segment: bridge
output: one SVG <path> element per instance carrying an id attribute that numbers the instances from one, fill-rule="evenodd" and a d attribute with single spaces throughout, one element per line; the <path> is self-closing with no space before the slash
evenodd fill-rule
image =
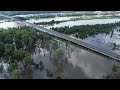
<path id="1" fill-rule="evenodd" d="M 36 25 L 25 21 L 20 21 L 22 20 L 19 21 L 18 19 L 19 23 L 26 24 L 24 25 L 29 26 L 37 29 L 42 32 L 46 33 L 59 38 L 66 40 L 73 43 L 86 48 L 98 53 L 108 57 L 112 59 L 114 59 L 118 61 L 120 61 L 120 55 L 113 53 L 98 47 L 91 45 L 90 44 L 77 39 L 71 37 L 65 34 L 60 33 L 52 30 L 50 29 L 45 28 L 41 26 Z M 6 17 L 14 20 L 14 17 L 4 16 Z"/>

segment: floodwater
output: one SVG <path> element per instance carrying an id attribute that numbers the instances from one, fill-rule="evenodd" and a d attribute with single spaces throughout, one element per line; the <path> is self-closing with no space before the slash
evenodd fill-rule
<path id="1" fill-rule="evenodd" d="M 55 28 L 56 27 L 62 27 L 69 26 L 69 27 L 81 25 L 88 25 L 103 24 L 112 23 L 119 22 L 120 20 L 120 19 L 95 19 L 91 20 L 86 20 L 72 21 L 64 22 L 57 24 L 55 24 L 51 26 L 44 26 L 49 29 L 53 27 Z M 41 19 L 37 19 L 25 20 L 28 22 L 32 23 L 36 22 L 35 23 L 42 22 L 45 21 L 43 22 L 48 22 L 52 20 L 59 21 L 57 20 L 61 21 L 63 20 L 67 20 L 74 17 L 56 17 L 54 18 L 49 18 Z M 21 24 L 16 24 L 16 22 L 11 22 L 13 21 L 9 22 L 6 22 L 0 23 L 0 28 L 4 28 L 11 27 L 12 28 L 13 27 L 17 27 Z"/>
<path id="2" fill-rule="evenodd" d="M 105 24 L 119 22 L 120 20 L 120 19 L 95 19 L 91 20 L 84 20 L 76 21 L 72 21 L 64 22 L 59 24 L 55 24 L 52 26 L 48 26 L 45 28 L 50 28 L 54 27 L 54 28 L 58 27 L 62 27 L 69 26 L 69 27 L 81 25 L 90 25 L 101 24 Z"/>
<path id="3" fill-rule="evenodd" d="M 51 58 L 50 50 L 45 48 L 39 47 L 39 50 L 37 46 L 36 49 L 36 50 L 32 56 L 35 63 L 37 64 L 41 61 L 43 61 L 44 65 L 44 69 L 45 68 L 51 71 L 52 74 L 53 72 L 53 77 L 49 77 L 46 73 L 46 70 L 34 70 L 27 72 L 26 73 L 24 78 L 41 79 L 48 79 L 53 78 L 53 79 L 59 76 L 60 77 L 64 79 L 99 79 L 104 78 L 103 76 L 109 75 L 112 71 L 112 67 L 114 64 L 120 66 L 118 62 L 114 61 L 109 58 L 102 56 L 96 53 L 94 53 L 83 48 L 69 43 L 67 46 L 64 41 L 60 40 L 56 40 L 59 42 L 59 49 L 61 49 L 65 52 L 64 59 L 60 60 L 62 58 L 57 58 L 57 60 L 51 59 L 50 56 Z M 120 44 L 120 32 L 119 27 L 115 28 L 114 27 L 113 33 L 112 31 L 110 35 L 99 34 L 95 36 L 87 38 L 84 41 L 97 46 L 99 47 L 99 46 L 105 49 L 109 50 L 118 54 L 120 53 L 120 51 L 118 48 Z M 116 21 L 120 21 L 120 19 L 98 19 L 100 20 L 94 19 L 96 20 L 86 20 L 76 21 L 72 21 L 61 23 L 55 26 L 56 27 L 70 25 L 68 26 L 78 25 L 95 24 L 99 24 L 112 23 Z M 0 23 L 0 28 L 17 27 L 21 25 L 15 22 L 3 22 L 5 23 Z M 0 79 L 5 78 L 3 74 L 4 73 L 0 73 Z M 116 43 L 117 46 L 113 48 L 113 44 L 111 43 Z M 48 26 L 47 28 L 49 28 Z M 48 47 L 49 49 L 49 46 Z"/>
<path id="4" fill-rule="evenodd" d="M 120 19 L 94 19 L 90 20 L 85 20 L 71 21 L 64 22 L 57 24 L 55 24 L 51 26 L 47 26 L 45 27 L 49 29 L 53 27 L 55 28 L 58 27 L 62 27 L 69 26 L 69 27 L 81 25 L 90 25 L 101 24 L 105 24 L 119 22 L 120 20 Z M 70 18 L 80 18 L 78 17 L 54 17 L 56 18 L 51 18 L 39 19 L 35 19 L 27 20 L 27 22 L 34 23 L 44 22 L 48 22 L 52 20 L 59 21 L 72 19 Z"/>
<path id="5" fill-rule="evenodd" d="M 57 21 L 68 20 L 72 18 L 80 18 L 80 16 L 72 16 L 74 17 L 70 16 L 72 17 L 61 17 L 49 18 L 37 19 L 33 19 L 27 20 L 25 21 L 33 23 L 36 22 L 34 23 L 43 22 L 48 22 L 52 20 Z"/>
<path id="6" fill-rule="evenodd" d="M 18 22 L 8 22 L 4 21 L 6 22 L 1 22 L 0 24 L 0 28 L 4 28 L 4 29 L 17 27 L 22 26 L 21 24 L 18 24 Z"/>
<path id="7" fill-rule="evenodd" d="M 110 33 L 111 34 L 104 34 L 106 33 L 100 34 L 98 34 L 87 38 L 83 39 L 83 41 L 88 43 L 97 47 L 102 48 L 106 50 L 117 54 L 120 55 L 120 27 L 118 26 L 114 28 L 113 28 Z M 72 35 L 70 36 L 74 38 L 76 38 L 72 36 Z"/>
<path id="8" fill-rule="evenodd" d="M 42 60 L 44 62 L 44 66 L 47 68 L 49 68 L 52 73 L 56 75 L 56 71 L 57 71 L 59 76 L 64 79 L 89 79 L 87 78 L 92 79 L 97 79 L 104 78 L 103 76 L 109 75 L 112 71 L 112 67 L 114 64 L 119 65 L 120 63 L 118 63 L 109 59 L 110 58 L 104 57 L 102 56 L 91 52 L 84 49 L 80 47 L 78 47 L 74 45 L 69 44 L 67 47 L 66 44 L 64 42 L 60 41 L 59 40 L 60 44 L 60 49 L 64 50 L 65 52 L 66 57 L 67 55 L 67 60 L 62 62 L 63 63 L 59 63 L 59 61 L 51 60 L 49 59 L 50 55 L 49 51 L 48 51 L 45 49 L 42 51 L 42 49 L 40 50 L 43 52 L 39 53 L 37 51 L 37 53 L 33 55 L 33 58 L 36 63 L 38 63 Z M 38 70 L 39 71 L 34 71 L 33 76 L 33 78 L 50 78 L 46 76 L 45 70 L 42 71 L 42 73 Z M 54 64 L 56 63 L 60 64 L 59 65 Z M 44 56 L 43 54 L 44 51 Z M 60 68 L 59 66 L 60 65 Z"/>

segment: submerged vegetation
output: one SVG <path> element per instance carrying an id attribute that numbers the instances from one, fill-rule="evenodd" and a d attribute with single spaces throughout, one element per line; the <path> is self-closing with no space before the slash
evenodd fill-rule
<path id="1" fill-rule="evenodd" d="M 70 42 L 66 41 L 63 43 L 62 43 L 51 36 L 47 34 L 40 32 L 37 30 L 33 28 L 28 27 L 24 26 L 26 27 L 11 28 L 5 29 L 0 29 L 0 60 L 2 60 L 2 63 L 0 63 L 0 73 L 6 73 L 6 71 L 4 69 L 4 63 L 6 64 L 8 71 L 12 79 L 21 79 L 25 77 L 26 72 L 33 71 L 40 71 L 40 74 L 45 73 L 43 74 L 47 75 L 42 78 L 51 78 L 60 79 L 64 78 L 65 73 L 67 75 L 71 74 L 70 73 L 75 73 L 75 74 L 74 75 L 70 75 L 68 78 L 72 77 L 76 76 L 75 77 L 79 75 L 79 73 L 76 73 L 74 70 L 78 71 L 79 67 L 77 67 L 77 70 L 74 66 L 71 61 L 71 57 L 75 59 L 77 59 L 71 56 L 73 55 L 76 57 L 80 57 L 78 60 L 82 58 L 79 53 L 80 53 L 79 49 L 77 52 L 77 56 L 75 56 L 76 53 L 71 54 L 74 49 L 70 47 Z M 120 25 L 120 23 L 114 23 L 110 24 L 104 24 L 98 25 L 100 24 L 94 25 L 83 25 L 70 27 L 54 28 L 50 28 L 52 29 L 61 33 L 62 33 L 75 36 L 75 37 L 83 39 L 88 37 L 96 35 L 100 33 L 102 33 L 109 34 L 114 26 L 119 25 Z M 46 22 L 34 23 L 38 25 L 40 24 L 43 25 L 50 25 L 57 24 L 63 22 L 70 21 L 83 20 L 96 19 L 96 16 L 92 18 L 71 18 L 70 20 L 56 21 L 53 20 L 49 22 Z M 119 72 L 119 68 L 117 65 L 113 65 L 111 70 L 113 75 L 114 74 L 116 75 L 117 72 Z M 43 18 L 50 18 L 55 16 L 49 16 L 45 15 L 47 16 L 43 16 L 37 17 L 36 15 L 36 19 Z M 37 62 L 34 61 L 34 54 L 35 55 L 35 59 L 40 62 L 35 63 Z M 53 66 L 48 66 L 48 63 L 51 63 L 51 61 Z M 45 59 L 48 59 L 47 63 L 46 63 Z M 87 65 L 85 61 L 85 59 L 83 63 L 84 63 Z M 36 54 L 38 57 L 36 59 Z M 69 70 L 70 68 L 72 71 L 72 72 Z M 116 47 L 116 44 L 113 45 Z M 101 18 L 105 18 L 107 17 L 103 17 Z M 31 18 L 35 17 L 33 16 L 34 17 L 29 17 Z M 98 20 L 100 17 L 97 18 Z M 67 15 L 70 16 L 72 15 Z M 68 62 L 69 60 L 69 64 Z M 72 66 L 72 70 L 71 68 Z M 67 70 L 67 74 L 66 72 Z"/>
<path id="2" fill-rule="evenodd" d="M 24 69 L 27 68 L 27 69 L 32 65 L 33 61 L 32 57 L 31 56 L 31 55 L 26 51 L 31 50 L 31 49 L 34 45 L 38 37 L 37 30 L 32 28 L 26 27 L 21 27 L 17 28 L 11 28 L 4 30 L 5 29 L 0 29 L 0 58 L 5 58 L 6 61 L 5 62 L 9 64 L 8 69 L 12 77 L 16 79 L 21 78 L 20 75 L 21 77 L 22 70 L 23 70 L 21 65 L 25 64 L 23 65 Z M 23 64 L 20 64 L 21 63 Z"/>
<path id="3" fill-rule="evenodd" d="M 86 20 L 99 19 L 111 19 L 120 18 L 120 16 L 115 15 L 105 16 L 106 15 L 100 16 L 92 16 L 94 15 L 98 15 L 96 14 L 87 14 L 87 16 L 83 17 L 82 14 L 78 13 L 79 14 L 75 13 L 71 13 L 73 14 L 64 14 L 66 15 L 62 14 L 53 15 L 55 14 L 50 14 L 46 15 L 48 14 L 44 15 L 35 15 L 27 17 L 25 18 L 29 20 L 30 19 L 36 19 L 49 18 L 55 18 L 56 16 L 59 17 L 75 17 L 73 18 L 72 18 L 68 20 L 58 21 L 59 22 L 73 21 L 82 20 Z M 45 24 L 45 22 L 42 23 Z M 41 24 L 40 22 L 39 24 Z M 47 23 L 46 22 L 46 24 L 47 24 Z"/>
<path id="4" fill-rule="evenodd" d="M 102 33 L 109 34 L 113 27 L 119 25 L 120 25 L 120 22 L 117 23 L 105 24 L 88 25 L 82 25 L 70 27 L 66 26 L 66 27 L 55 28 L 51 28 L 51 29 L 59 32 L 62 33 L 75 36 L 77 38 L 85 39 L 85 38 L 96 35 L 100 33 Z"/>
<path id="5" fill-rule="evenodd" d="M 113 65 L 111 69 L 113 71 L 108 75 L 104 76 L 105 79 L 120 79 L 120 69 L 118 65 L 114 64 Z"/>
<path id="6" fill-rule="evenodd" d="M 23 72 L 30 69 L 31 66 L 34 65 L 33 60 L 31 56 L 32 49 L 34 51 L 35 51 L 36 43 L 38 39 L 42 39 L 41 40 L 43 44 L 41 45 L 45 46 L 44 45 L 47 41 L 51 39 L 52 38 L 48 35 L 45 35 L 41 33 L 37 30 L 33 28 L 28 27 L 24 26 L 26 27 L 12 28 L 4 29 L 0 29 L 0 59 L 2 58 L 6 59 L 3 62 L 8 64 L 8 70 L 12 78 L 17 79 L 22 78 L 23 74 L 24 74 Z M 3 65 L 0 66 L 0 71 L 4 70 L 3 69 Z M 41 69 L 43 69 L 43 63 L 40 63 Z"/>
<path id="7" fill-rule="evenodd" d="M 48 22 L 43 22 L 35 23 L 33 24 L 40 25 L 51 25 L 58 24 L 63 22 L 65 21 L 56 21 L 52 20 Z"/>
<path id="8" fill-rule="evenodd" d="M 102 16 L 98 17 L 94 16 L 91 16 L 87 17 L 77 17 L 71 18 L 67 20 L 59 20 L 61 21 L 57 20 L 57 21 L 52 20 L 48 22 L 41 22 L 35 23 L 34 21 L 34 24 L 39 25 L 52 25 L 61 23 L 71 21 L 77 21 L 82 20 L 86 20 L 99 19 L 113 19 L 120 18 L 120 16 Z"/>
<path id="9" fill-rule="evenodd" d="M 98 16 L 100 17 L 94 16 L 84 17 L 72 18 L 68 21 L 71 21 L 84 20 L 88 20 L 97 19 L 113 19 L 120 18 L 120 16 L 117 16 L 113 15 L 111 16 Z"/>
<path id="10" fill-rule="evenodd" d="M 36 15 L 32 16 L 26 17 L 26 19 L 30 19 L 34 18 L 35 19 L 48 18 L 54 18 L 56 16 L 54 15 Z"/>
<path id="11" fill-rule="evenodd" d="M 46 49 L 51 53 L 50 56 L 52 61 L 54 58 L 57 59 L 60 64 L 61 60 L 64 60 L 65 55 L 64 54 L 64 50 L 58 48 L 60 47 L 58 42 L 57 40 L 52 38 L 53 37 L 49 35 L 41 32 L 33 28 L 31 28 L 26 26 L 24 27 L 12 28 L 4 29 L 0 29 L 0 59 L 1 59 L 3 63 L 1 63 L 0 68 L 0 72 L 2 72 L 4 71 L 3 64 L 5 63 L 7 64 L 7 68 L 9 73 L 11 77 L 11 78 L 16 79 L 20 79 L 24 78 L 25 73 L 30 71 L 31 70 L 37 70 L 41 71 L 46 70 L 46 73 L 47 77 L 51 78 L 55 78 L 52 76 L 57 76 L 53 74 L 49 68 L 48 69 L 44 66 L 44 62 L 42 61 L 40 61 L 37 65 L 33 60 L 32 56 L 35 52 L 36 54 L 36 48 L 38 48 L 37 51 L 40 52 L 41 52 L 41 47 L 42 49 Z M 43 50 L 43 52 L 45 56 L 45 52 Z M 61 68 L 60 66 L 59 68 Z M 4 73 L 6 73 L 5 71 Z"/>

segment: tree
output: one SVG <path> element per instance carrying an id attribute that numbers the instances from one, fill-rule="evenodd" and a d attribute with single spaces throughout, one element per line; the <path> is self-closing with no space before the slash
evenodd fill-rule
<path id="1" fill-rule="evenodd" d="M 44 65 L 43 61 L 40 61 L 39 66 L 40 66 L 40 70 L 41 72 L 44 68 Z"/>
<path id="2" fill-rule="evenodd" d="M 53 73 L 48 69 L 46 69 L 46 73 L 48 77 L 53 77 Z"/>
<path id="3" fill-rule="evenodd" d="M 28 56 L 23 59 L 23 60 L 25 64 L 25 68 L 27 68 L 27 71 L 33 63 L 33 60 L 31 56 Z"/>
<path id="4" fill-rule="evenodd" d="M 13 54 L 15 49 L 13 44 L 5 44 L 5 56 L 10 57 L 12 57 Z"/>
<path id="5" fill-rule="evenodd" d="M 4 68 L 2 64 L 0 66 L 0 72 L 4 72 L 3 71 Z"/>
<path id="6" fill-rule="evenodd" d="M 20 79 L 21 75 L 21 73 L 19 69 L 16 69 L 11 72 L 11 77 L 12 75 L 13 79 Z"/>
<path id="7" fill-rule="evenodd" d="M 17 65 L 16 63 L 10 63 L 8 68 L 9 72 L 11 72 L 19 67 Z"/>
<path id="8" fill-rule="evenodd" d="M 5 43 L 12 44 L 13 42 L 13 36 L 11 34 L 7 33 L 5 36 L 5 40 L 4 38 L 5 42 Z"/>
<path id="9" fill-rule="evenodd" d="M 114 72 L 118 72 L 118 68 L 120 68 L 114 64 L 112 67 L 112 71 Z"/>
<path id="10" fill-rule="evenodd" d="M 64 27 L 56 28 L 52 28 L 52 29 L 61 33 L 62 33 L 70 35 L 74 35 L 76 37 L 83 39 L 88 38 L 86 37 L 91 36 L 101 33 L 109 34 L 111 32 L 111 28 L 116 25 L 113 23 L 111 24 L 103 24 L 89 25 L 82 25 L 70 27 Z"/>
<path id="11" fill-rule="evenodd" d="M 24 62 L 26 63 L 33 64 L 33 60 L 31 56 L 28 56 L 24 58 Z"/>
<path id="12" fill-rule="evenodd" d="M 59 59 L 61 59 L 64 55 L 64 51 L 61 49 L 55 51 L 55 56 Z"/>
<path id="13" fill-rule="evenodd" d="M 3 55 L 4 57 L 4 43 L 0 42 L 0 59 Z"/>
<path id="14" fill-rule="evenodd" d="M 15 50 L 14 52 L 13 59 L 19 61 L 23 61 L 23 60 L 27 54 L 26 53 L 25 51 L 21 50 Z"/>
<path id="15" fill-rule="evenodd" d="M 52 45 L 52 49 L 55 50 L 56 50 L 60 47 L 59 46 L 57 41 L 55 41 Z"/>
<path id="16" fill-rule="evenodd" d="M 16 47 L 18 50 L 22 48 L 23 48 L 21 39 L 14 38 L 16 39 L 14 40 L 15 42 Z"/>

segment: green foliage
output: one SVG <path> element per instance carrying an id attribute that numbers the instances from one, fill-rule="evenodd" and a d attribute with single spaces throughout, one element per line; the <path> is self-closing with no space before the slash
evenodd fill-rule
<path id="1" fill-rule="evenodd" d="M 14 70 L 18 68 L 17 64 L 15 63 L 10 63 L 8 69 L 11 73 L 13 70 Z"/>
<path id="2" fill-rule="evenodd" d="M 16 47 L 18 50 L 22 48 L 23 48 L 22 41 L 23 40 L 15 38 L 14 42 L 15 42 Z"/>
<path id="3" fill-rule="evenodd" d="M 43 22 L 35 23 L 33 24 L 40 25 L 49 25 L 58 24 L 66 21 L 56 21 L 52 20 L 48 22 Z"/>
<path id="4" fill-rule="evenodd" d="M 118 72 L 119 67 L 114 64 L 112 67 L 112 72 Z"/>
<path id="5" fill-rule="evenodd" d="M 33 64 L 33 60 L 31 56 L 27 56 L 22 60 L 26 63 Z"/>
<path id="6" fill-rule="evenodd" d="M 0 64 L 0 72 L 3 72 L 3 68 L 4 69 L 2 64 L 1 66 Z"/>
<path id="7" fill-rule="evenodd" d="M 59 49 L 55 51 L 55 56 L 59 58 L 59 59 L 63 57 L 65 52 L 61 49 Z"/>
<path id="8" fill-rule="evenodd" d="M 13 78 L 17 79 L 21 77 L 21 70 L 27 69 L 27 70 L 29 69 L 32 64 L 33 66 L 33 60 L 31 56 L 30 57 L 30 52 L 27 50 L 34 49 L 31 47 L 35 47 L 37 39 L 39 38 L 43 39 L 45 42 L 45 43 L 52 38 L 50 37 L 52 36 L 42 34 L 38 31 L 38 30 L 28 27 L 24 26 L 26 27 L 11 28 L 5 29 L 0 29 L 0 58 L 3 57 L 4 57 L 6 61 L 7 59 L 6 63 L 10 63 L 9 64 L 8 68 L 9 72 Z M 17 65 L 19 65 L 20 64 L 24 64 L 23 69 Z M 40 66 L 42 70 L 44 67 L 43 63 L 42 62 Z M 1 72 L 3 70 L 2 65 L 0 68 Z M 41 38 L 41 34 L 42 35 L 42 38 Z"/>
<path id="9" fill-rule="evenodd" d="M 13 55 L 15 49 L 13 44 L 5 44 L 5 55 L 8 56 L 8 57 Z"/>
<path id="10" fill-rule="evenodd" d="M 20 73 L 19 69 L 16 69 L 11 72 L 11 77 L 12 75 L 13 79 L 20 79 L 21 75 L 21 71 Z"/>
<path id="11" fill-rule="evenodd" d="M 20 61 L 24 59 L 27 54 L 25 51 L 21 50 L 15 50 L 13 56 L 14 59 L 18 61 Z"/>
<path id="12" fill-rule="evenodd" d="M 64 72 L 63 65 L 59 63 L 57 66 L 56 72 L 55 70 L 56 75 L 59 75 Z"/>
<path id="13" fill-rule="evenodd" d="M 59 47 L 58 42 L 56 40 L 52 45 L 52 49 L 57 50 Z"/>
<path id="14" fill-rule="evenodd" d="M 105 24 L 88 25 L 82 25 L 70 27 L 67 26 L 58 28 L 51 28 L 51 29 L 59 32 L 62 33 L 70 35 L 74 35 L 75 37 L 83 39 L 88 37 L 91 36 L 96 35 L 100 33 L 102 33 L 109 34 L 111 31 L 113 26 L 120 25 L 120 22 L 117 23 Z"/>
<path id="15" fill-rule="evenodd" d="M 0 59 L 3 55 L 4 57 L 4 43 L 0 42 Z"/>

